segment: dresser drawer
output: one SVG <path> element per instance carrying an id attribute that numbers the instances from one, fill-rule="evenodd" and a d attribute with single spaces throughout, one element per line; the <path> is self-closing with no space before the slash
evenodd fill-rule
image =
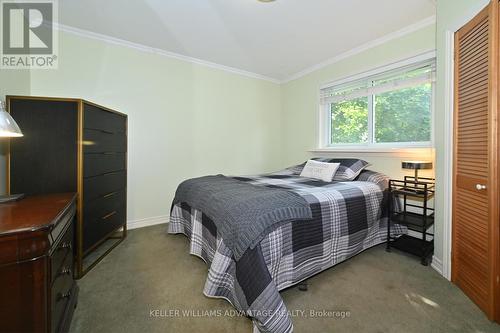
<path id="1" fill-rule="evenodd" d="M 92 153 L 115 152 L 126 152 L 126 135 L 123 133 L 114 133 L 101 130 L 84 129 L 84 153 Z"/>
<path id="2" fill-rule="evenodd" d="M 51 244 L 51 248 L 50 255 L 60 244 L 62 239 L 67 231 L 68 228 L 73 228 L 76 211 L 76 203 L 72 203 L 66 210 L 62 212 L 61 216 L 58 221 L 54 228 L 50 231 L 50 235 L 49 240 Z"/>
<path id="3" fill-rule="evenodd" d="M 65 256 L 63 260 L 56 265 L 53 261 L 52 270 L 52 278 L 51 285 L 55 285 L 56 284 L 58 280 L 63 279 L 67 276 L 73 277 L 73 273 L 74 259 L 72 254 L 70 254 Z"/>
<path id="4" fill-rule="evenodd" d="M 67 229 L 62 239 L 56 245 L 50 257 L 51 267 L 51 281 L 53 282 L 56 278 L 60 272 L 66 260 L 70 260 L 71 266 L 73 261 L 73 237 L 74 233 L 72 224 Z"/>
<path id="5" fill-rule="evenodd" d="M 54 332 L 58 331 L 60 325 L 67 307 L 72 296 L 71 294 L 74 284 L 74 282 L 72 274 L 62 274 L 57 277 L 52 285 L 51 292 L 51 331 Z"/>
<path id="6" fill-rule="evenodd" d="M 89 219 L 84 218 L 83 229 L 83 243 L 84 251 L 87 250 L 111 233 L 113 231 L 126 224 L 126 207 L 124 206 L 117 210 L 111 211 L 99 218 Z"/>
<path id="7" fill-rule="evenodd" d="M 113 113 L 99 108 L 89 104 L 84 104 L 84 128 L 105 130 L 113 132 L 126 132 L 126 125 L 127 117 Z"/>
<path id="8" fill-rule="evenodd" d="M 90 201 L 117 191 L 124 189 L 126 186 L 126 171 L 119 171 L 85 179 L 84 183 L 83 195 L 84 205 L 88 205 Z"/>
<path id="9" fill-rule="evenodd" d="M 125 189 L 119 190 L 121 191 L 112 192 L 107 195 L 100 197 L 89 202 L 84 206 L 84 220 L 93 220 L 100 219 L 104 216 L 111 212 L 116 211 L 126 206 L 126 193 Z"/>
<path id="10" fill-rule="evenodd" d="M 85 178 L 99 175 L 112 172 L 124 170 L 126 169 L 126 153 L 103 153 L 99 154 L 84 154 L 84 166 L 83 170 Z"/>

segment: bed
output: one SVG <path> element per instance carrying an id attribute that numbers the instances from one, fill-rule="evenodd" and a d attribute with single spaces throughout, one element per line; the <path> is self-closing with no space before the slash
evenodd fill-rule
<path id="1" fill-rule="evenodd" d="M 257 176 L 231 177 L 237 181 L 265 188 L 284 189 L 297 194 L 307 202 L 311 211 L 311 218 L 304 220 L 291 220 L 277 225 L 263 234 L 256 245 L 249 248 L 241 256 L 236 256 L 217 229 L 216 223 L 201 210 L 191 206 L 188 202 L 177 202 L 172 205 L 168 233 L 186 235 L 190 243 L 190 253 L 203 259 L 209 267 L 208 274 L 203 292 L 206 296 L 226 299 L 239 311 L 253 320 L 254 331 L 267 332 L 293 332 L 293 325 L 279 291 L 295 285 L 316 274 L 350 258 L 369 248 L 384 242 L 387 236 L 387 195 L 388 176 L 362 168 L 352 181 L 336 181 L 328 182 L 299 176 L 304 163 L 278 172 Z M 405 232 L 402 227 L 390 228 L 393 234 L 400 234 Z"/>

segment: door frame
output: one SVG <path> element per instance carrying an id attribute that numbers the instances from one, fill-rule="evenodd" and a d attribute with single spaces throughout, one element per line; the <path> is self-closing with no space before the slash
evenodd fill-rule
<path id="1" fill-rule="evenodd" d="M 445 46 L 443 62 L 444 64 L 444 103 L 444 154 L 443 194 L 444 198 L 443 217 L 443 256 L 441 266 L 441 273 L 446 279 L 451 280 L 452 237 L 452 220 L 453 198 L 453 166 L 454 156 L 453 152 L 454 136 L 454 100 L 455 96 L 454 91 L 454 81 L 455 77 L 454 73 L 455 63 L 454 59 L 455 43 L 455 33 L 472 19 L 489 4 L 489 0 L 487 3 L 477 5 L 455 21 L 445 32 Z"/>

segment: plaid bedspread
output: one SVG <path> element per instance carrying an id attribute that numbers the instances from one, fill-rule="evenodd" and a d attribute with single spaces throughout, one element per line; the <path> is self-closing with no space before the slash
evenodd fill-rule
<path id="1" fill-rule="evenodd" d="M 173 234 L 182 233 L 190 239 L 190 253 L 200 257 L 210 266 L 204 290 L 206 296 L 226 299 L 238 310 L 250 317 L 261 332 L 293 332 L 293 325 L 279 291 L 298 283 L 361 252 L 366 249 L 385 241 L 387 232 L 386 203 L 384 191 L 387 187 L 388 178 L 382 174 L 365 170 L 353 181 L 328 183 L 309 178 L 299 177 L 300 170 L 295 167 L 278 172 L 265 175 L 234 178 L 260 186 L 289 189 L 301 195 L 310 205 L 313 217 L 305 221 L 294 221 L 281 225 L 269 234 L 254 248 L 248 249 L 239 261 L 235 261 L 232 253 L 218 234 L 214 223 L 208 216 L 184 203 L 175 204 L 172 208 L 168 232 Z M 394 233 L 402 233 L 406 230 L 391 228 Z"/>

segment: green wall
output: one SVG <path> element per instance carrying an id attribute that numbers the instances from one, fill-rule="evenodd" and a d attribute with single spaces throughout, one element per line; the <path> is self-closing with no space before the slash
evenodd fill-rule
<path id="1" fill-rule="evenodd" d="M 405 58 L 434 48 L 434 26 L 418 31 L 338 62 L 299 79 L 280 85 L 142 51 L 68 33 L 60 33 L 59 70 L 12 71 L 1 77 L 2 93 L 85 98 L 129 114 L 129 220 L 167 215 L 171 199 L 178 183 L 186 178 L 206 174 L 220 173 L 233 174 L 249 174 L 270 171 L 302 161 L 311 155 L 306 151 L 316 147 L 317 99 L 319 86 L 326 82 Z M 372 154 L 368 156 L 352 154 L 370 160 L 376 169 L 391 174 L 400 174 L 400 155 Z"/>
<path id="2" fill-rule="evenodd" d="M 431 25 L 387 42 L 378 46 L 344 59 L 297 79 L 282 85 L 282 132 L 283 160 L 285 164 L 291 164 L 317 155 L 343 157 L 354 157 L 361 158 L 371 163 L 370 168 L 384 173 L 395 178 L 400 178 L 411 173 L 401 169 L 401 161 L 407 159 L 421 159 L 434 160 L 434 149 L 430 148 L 416 149 L 405 149 L 392 152 L 330 152 L 326 153 L 310 152 L 310 150 L 317 148 L 319 135 L 318 123 L 319 113 L 319 90 L 322 85 L 402 60 L 430 51 L 435 50 L 435 25 Z M 425 171 L 418 173 L 423 176 L 434 176 L 434 170 Z"/>
<path id="3" fill-rule="evenodd" d="M 282 85 L 282 117 L 283 125 L 282 136 L 284 163 L 288 164 L 307 159 L 311 154 L 307 151 L 317 148 L 318 143 L 319 91 L 320 87 L 327 83 L 367 71 L 435 49 L 435 27 L 432 25 L 404 36 L 389 41 L 383 44 L 339 61 L 305 76 Z M 410 150 L 404 151 L 397 154 L 377 153 L 335 153 L 335 156 L 354 156 L 363 158 L 372 163 L 373 168 L 387 173 L 392 176 L 401 176 L 400 159 L 416 156 L 432 156 L 432 149 L 425 149 L 420 151 Z"/>
<path id="4" fill-rule="evenodd" d="M 0 100 L 5 101 L 5 95 L 30 95 L 30 70 L 8 70 L 0 69 Z M 5 194 L 5 187 L 6 173 L 5 169 L 6 163 L 5 157 L 6 157 L 8 147 L 7 143 L 9 139 L 4 138 L 0 138 L 0 195 Z"/>
<path id="5" fill-rule="evenodd" d="M 55 70 L 32 70 L 31 75 L 31 95 L 45 96 L 81 97 L 128 114 L 129 133 L 128 180 L 128 220 L 133 220 L 167 215 L 177 185 L 186 178 L 209 174 L 250 174 L 270 171 L 281 167 L 280 134 L 280 85 L 273 83 L 251 78 L 134 49 L 62 32 L 60 36 L 59 68 Z"/>

